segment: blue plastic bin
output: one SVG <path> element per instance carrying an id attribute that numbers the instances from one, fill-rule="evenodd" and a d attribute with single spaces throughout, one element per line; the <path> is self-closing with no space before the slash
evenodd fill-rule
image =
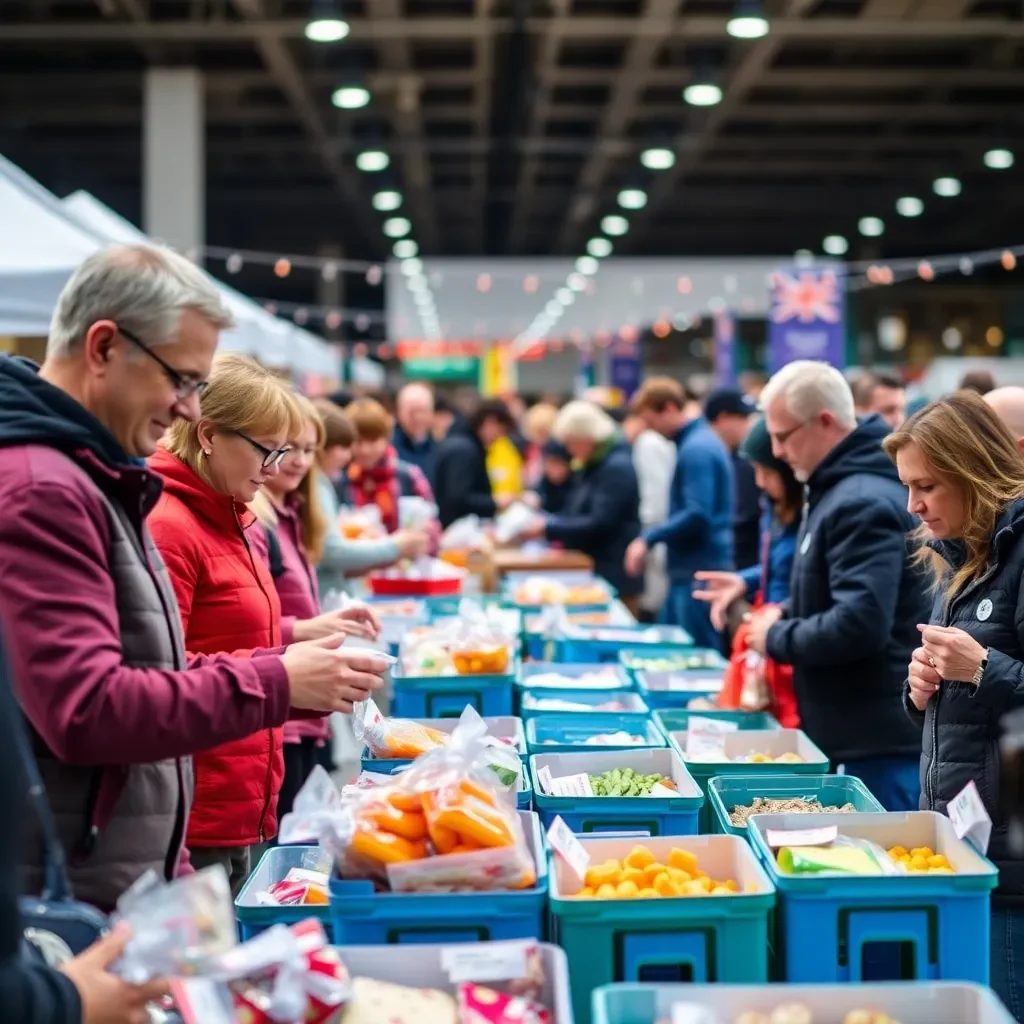
<path id="1" fill-rule="evenodd" d="M 566 689 L 550 689 L 522 690 L 520 697 L 520 710 L 524 723 L 539 715 L 584 713 L 593 714 L 625 715 L 639 721 L 648 721 L 649 710 L 645 702 L 634 692 L 627 690 L 583 690 L 570 688 Z M 548 709 L 537 705 L 550 700 L 564 701 L 580 705 L 579 711 L 569 708 Z M 614 702 L 617 707 L 605 709 L 603 705 Z"/>
<path id="2" fill-rule="evenodd" d="M 657 671 L 724 670 L 727 666 L 727 661 L 719 651 L 713 649 L 692 647 L 683 650 L 650 652 L 630 649 L 623 650 L 619 657 L 619 662 L 632 674 L 638 671 Z"/>
<path id="3" fill-rule="evenodd" d="M 723 671 L 716 669 L 692 669 L 694 670 L 662 671 L 638 670 L 633 673 L 638 691 L 653 710 L 664 709 L 686 709 L 695 698 L 714 699 L 720 692 L 724 682 Z"/>
<path id="4" fill-rule="evenodd" d="M 956 837 L 950 819 L 931 811 L 903 813 L 846 814 L 814 815 L 814 827 L 837 826 L 840 835 L 869 840 L 886 849 L 927 847 L 946 857 L 956 873 L 948 875 L 913 874 L 861 877 L 827 874 L 800 876 L 782 873 L 765 837 L 768 830 L 798 830 L 808 827 L 808 815 L 754 815 L 749 824 L 747 838 L 779 893 L 775 949 L 785 981 L 805 983 L 857 982 L 865 978 L 865 965 L 879 964 L 879 952 L 886 953 L 898 946 L 904 956 L 888 958 L 906 976 L 898 980 L 988 982 L 990 965 L 990 897 L 999 876 L 994 865 Z"/>
<path id="5" fill-rule="evenodd" d="M 520 775 L 517 787 L 517 806 L 519 810 L 524 811 L 532 810 L 533 796 L 533 791 L 532 784 L 528 769 L 524 765 L 524 772 Z"/>
<path id="6" fill-rule="evenodd" d="M 539 614 L 530 613 L 524 616 L 523 635 L 526 654 L 531 660 L 552 662 L 560 660 L 562 644 L 562 640 L 556 633 L 538 628 Z M 622 602 L 616 598 L 605 612 L 580 612 L 570 611 L 568 615 L 570 622 L 576 622 L 582 617 L 592 618 L 601 615 L 601 624 L 629 628 L 637 628 L 637 621 Z"/>
<path id="7" fill-rule="evenodd" d="M 884 813 L 884 808 L 859 779 L 844 775 L 787 775 L 747 776 L 712 777 L 708 782 L 707 801 L 710 806 L 711 831 L 745 837 L 749 834 L 747 826 L 734 826 L 731 822 L 731 811 L 738 806 L 750 806 L 755 798 L 817 800 L 824 806 L 842 806 L 850 802 L 858 813 Z M 807 818 L 806 827 L 813 827 L 818 815 Z"/>
<path id="8" fill-rule="evenodd" d="M 588 586 L 596 585 L 602 588 L 606 595 L 603 599 L 585 603 L 566 605 L 566 611 L 571 614 L 575 612 L 583 613 L 605 611 L 610 609 L 617 595 L 617 591 L 606 581 L 598 577 L 593 577 L 585 580 L 581 577 L 566 577 L 564 581 L 569 585 L 583 584 Z M 517 608 L 526 615 L 539 613 L 552 606 L 544 604 L 534 604 L 522 603 L 516 600 L 516 592 L 521 581 L 512 576 L 506 575 L 501 584 L 501 601 L 507 606 Z M 558 574 L 545 574 L 557 579 Z M 541 574 L 532 573 L 527 575 L 533 576 Z"/>
<path id="9" fill-rule="evenodd" d="M 318 919 L 324 926 L 329 938 L 331 937 L 330 907 L 323 905 L 274 906 L 260 905 L 256 897 L 274 883 L 284 880 L 289 870 L 303 867 L 306 854 L 316 855 L 319 851 L 317 846 L 289 846 L 277 846 L 269 848 L 247 879 L 235 900 L 235 911 L 239 924 L 240 938 L 245 941 L 277 924 L 291 925 L 312 917 Z"/>
<path id="10" fill-rule="evenodd" d="M 548 887 L 548 873 L 544 843 L 537 815 L 527 811 L 519 811 L 537 867 L 537 885 L 531 889 L 518 891 L 423 894 L 376 892 L 371 881 L 332 878 L 330 885 L 330 913 L 334 945 L 370 945 L 480 942 L 503 939 L 543 938 Z"/>
<path id="11" fill-rule="evenodd" d="M 693 716 L 708 718 L 735 723 L 740 730 L 769 730 L 781 728 L 780 724 L 770 713 L 763 711 L 716 710 L 652 709 L 652 720 L 666 738 L 673 732 L 686 732 L 689 720 Z"/>
<path id="12" fill-rule="evenodd" d="M 459 718 L 466 706 L 473 706 L 482 717 L 513 716 L 513 693 L 520 666 L 518 658 L 513 658 L 508 674 L 494 675 L 409 676 L 401 674 L 401 661 L 392 667 L 393 699 L 391 712 L 394 717 L 419 718 Z"/>
<path id="13" fill-rule="evenodd" d="M 624 750 L 666 746 L 665 737 L 652 721 L 639 721 L 633 716 L 608 713 L 589 714 L 579 712 L 562 714 L 553 713 L 536 716 L 528 721 L 526 731 L 529 753 L 554 753 L 602 750 Z M 641 743 L 588 744 L 593 736 L 622 732 L 642 739 Z"/>
<path id="14" fill-rule="evenodd" d="M 570 689 L 572 684 L 566 685 L 555 684 L 551 686 L 537 680 L 549 675 L 559 675 L 571 681 L 586 676 L 593 676 L 599 685 L 588 685 L 587 689 L 602 689 L 631 690 L 635 689 L 633 682 L 629 675 L 621 666 L 596 664 L 592 662 L 576 663 L 553 661 L 536 661 L 523 664 L 518 686 L 524 689 Z"/>
<path id="15" fill-rule="evenodd" d="M 593 989 L 615 982 L 669 981 L 765 983 L 768 977 L 768 918 L 777 898 L 772 884 L 745 841 L 729 836 L 658 837 L 641 842 L 662 863 L 667 863 L 671 849 L 677 847 L 696 855 L 698 868 L 717 881 L 733 880 L 741 891 L 732 895 L 664 897 L 656 899 L 615 899 L 575 898 L 581 884 L 560 856 L 553 859 L 551 873 L 551 912 L 554 937 L 566 952 L 573 984 L 574 1015 L 581 1022 L 588 1020 Z M 581 837 L 593 866 L 612 859 L 623 860 L 636 843 L 634 839 Z M 651 1017 L 642 1024 L 652 1024 L 660 1018 Z"/>
<path id="16" fill-rule="evenodd" d="M 622 650 L 640 650 L 651 654 L 670 653 L 692 647 L 692 638 L 685 630 L 675 626 L 638 626 L 637 628 L 619 627 L 575 627 L 570 634 L 565 636 L 562 645 L 562 656 L 566 661 L 585 662 L 618 662 Z M 602 632 L 613 631 L 613 636 L 601 637 Z"/>
<path id="17" fill-rule="evenodd" d="M 530 766 L 535 805 L 546 829 L 556 817 L 561 817 L 574 832 L 581 834 L 608 832 L 628 832 L 640 835 L 663 836 L 697 834 L 699 812 L 705 798 L 676 753 L 665 747 L 616 751 L 601 751 L 530 755 Z M 556 778 L 586 773 L 596 775 L 615 768 L 630 768 L 645 774 L 659 773 L 673 779 L 679 795 L 670 797 L 572 797 L 554 796 L 545 792 L 539 781 L 539 772 L 546 766 Z"/>

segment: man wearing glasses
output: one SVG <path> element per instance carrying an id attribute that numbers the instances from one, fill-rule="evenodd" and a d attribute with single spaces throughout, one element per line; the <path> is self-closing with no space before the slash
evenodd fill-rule
<path id="1" fill-rule="evenodd" d="M 188 861 L 182 846 L 192 791 L 191 753 L 281 725 L 293 713 L 344 711 L 380 683 L 375 659 L 310 643 L 242 660 L 221 655 L 186 660 L 175 596 L 144 522 L 162 487 L 144 463 L 175 419 L 195 420 L 220 333 L 232 322 L 209 278 L 185 259 L 168 250 L 139 245 L 106 249 L 83 262 L 58 298 L 43 366 L 0 355 L 0 612 L 22 708 L 30 725 L 41 770 L 69 858 L 75 895 L 106 910 L 148 868 L 169 879 Z M 21 862 L 29 891 L 41 889 L 39 840 L 36 834 L 25 847 Z M 264 459 L 280 459 L 281 452 L 265 451 Z"/>
<path id="2" fill-rule="evenodd" d="M 772 377 L 760 397 L 775 456 L 788 462 L 798 479 L 806 484 L 807 497 L 794 565 L 790 599 L 784 611 L 776 606 L 754 615 L 748 643 L 756 650 L 792 667 L 802 727 L 836 766 L 861 779 L 888 811 L 914 810 L 918 807 L 920 734 L 902 711 L 902 690 L 912 652 L 920 644 L 916 623 L 928 621 L 931 604 L 924 575 L 916 568 L 907 536 L 916 525 L 907 510 L 907 493 L 880 444 L 890 427 L 878 414 L 858 424 L 851 389 L 838 369 L 821 362 L 795 361 Z"/>

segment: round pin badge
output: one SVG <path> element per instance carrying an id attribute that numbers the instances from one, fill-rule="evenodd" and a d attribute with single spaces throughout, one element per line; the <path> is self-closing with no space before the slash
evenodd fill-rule
<path id="1" fill-rule="evenodd" d="M 979 602 L 976 611 L 976 616 L 979 621 L 987 621 L 991 616 L 993 609 L 993 604 L 990 599 L 986 598 Z"/>

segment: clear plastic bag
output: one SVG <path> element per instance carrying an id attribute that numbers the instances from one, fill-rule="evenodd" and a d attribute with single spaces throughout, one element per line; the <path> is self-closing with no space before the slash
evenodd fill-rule
<path id="1" fill-rule="evenodd" d="M 517 501 L 512 504 L 503 512 L 497 516 L 494 522 L 494 536 L 497 543 L 502 544 L 508 544 L 521 534 L 525 530 L 537 519 L 537 512 L 527 504 Z"/>
<path id="2" fill-rule="evenodd" d="M 767 683 L 765 671 L 765 662 L 761 655 L 756 651 L 748 649 L 745 654 L 743 669 L 743 678 L 740 697 L 740 706 L 743 710 L 752 711 L 757 711 L 765 709 L 770 706 L 770 691 Z"/>
<path id="3" fill-rule="evenodd" d="M 439 550 L 446 551 L 465 549 L 474 550 L 487 545 L 487 537 L 479 517 L 474 514 L 456 520 L 448 527 L 441 536 Z"/>
<path id="4" fill-rule="evenodd" d="M 437 505 L 416 495 L 399 496 L 398 503 L 398 510 L 399 528 L 404 530 L 425 529 L 437 519 L 439 510 Z"/>
<path id="5" fill-rule="evenodd" d="M 839 835 L 830 843 L 817 846 L 784 846 L 777 852 L 777 862 L 784 873 L 799 875 L 834 874 L 864 876 L 886 876 L 906 874 L 906 868 L 892 859 L 881 846 L 867 839 Z"/>
<path id="6" fill-rule="evenodd" d="M 368 504 L 357 508 L 346 507 L 340 511 L 338 519 L 338 528 L 344 538 L 351 539 L 379 536 L 385 532 L 379 507 L 375 504 Z"/>
<path id="7" fill-rule="evenodd" d="M 427 751 L 447 744 L 450 735 L 407 719 L 385 717 L 371 698 L 355 705 L 352 716 L 353 730 L 357 742 L 366 746 L 374 758 L 385 759 L 414 759 Z"/>

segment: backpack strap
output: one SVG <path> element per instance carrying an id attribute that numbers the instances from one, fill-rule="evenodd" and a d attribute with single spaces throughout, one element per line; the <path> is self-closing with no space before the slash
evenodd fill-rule
<path id="1" fill-rule="evenodd" d="M 283 575 L 285 571 L 281 546 L 275 529 L 268 527 L 264 527 L 268 546 L 268 562 L 270 571 L 272 578 L 276 579 Z"/>

